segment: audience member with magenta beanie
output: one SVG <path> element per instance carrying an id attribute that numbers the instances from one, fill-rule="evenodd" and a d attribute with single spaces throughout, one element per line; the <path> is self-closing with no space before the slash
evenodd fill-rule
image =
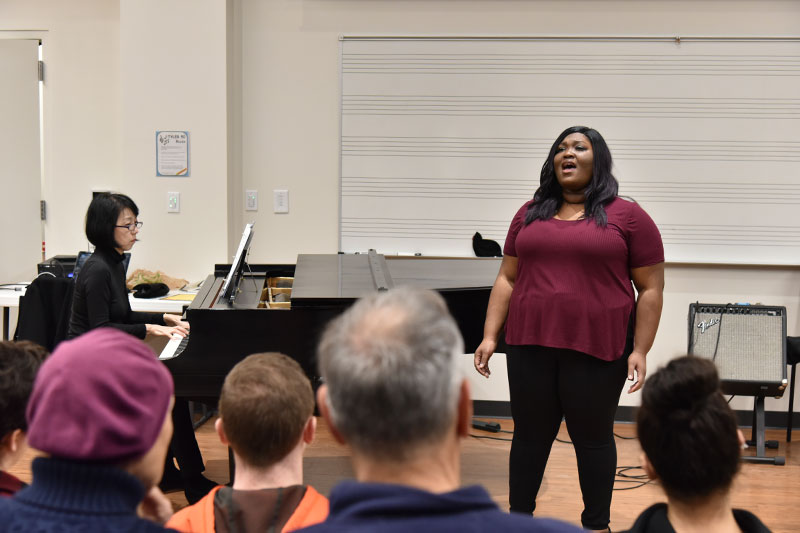
<path id="1" fill-rule="evenodd" d="M 637 433 L 643 451 L 642 462 L 648 475 L 659 482 L 666 493 L 668 502 L 653 505 L 639 516 L 630 531 L 638 533 L 662 532 L 677 533 L 698 531 L 709 532 L 769 532 L 768 528 L 751 512 L 731 508 L 730 488 L 739 469 L 741 447 L 745 439 L 738 429 L 735 415 L 722 395 L 715 365 L 706 359 L 694 357 L 681 357 L 670 362 L 648 379 L 644 387 L 637 423 Z"/>
<path id="2" fill-rule="evenodd" d="M 0 519 L 5 531 L 69 532 L 74 531 L 166 531 L 159 523 L 164 523 L 172 513 L 171 504 L 157 488 L 172 433 L 170 412 L 173 404 L 173 385 L 171 376 L 146 345 L 137 339 L 116 329 L 101 328 L 60 344 L 39 370 L 27 408 L 28 444 L 46 455 L 33 460 L 33 482 L 10 498 L 0 500 Z"/>

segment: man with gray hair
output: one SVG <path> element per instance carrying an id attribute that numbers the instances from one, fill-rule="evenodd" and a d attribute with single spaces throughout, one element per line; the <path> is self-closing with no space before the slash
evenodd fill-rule
<path id="1" fill-rule="evenodd" d="M 460 488 L 460 440 L 470 432 L 472 409 L 468 384 L 458 370 L 457 359 L 463 356 L 463 341 L 443 299 L 435 292 L 409 288 L 398 288 L 387 292 L 373 294 L 361 300 L 327 326 L 318 350 L 320 372 L 325 382 L 318 391 L 318 405 L 337 441 L 350 446 L 354 471 L 358 482 L 342 482 L 331 491 L 329 517 L 324 523 L 310 527 L 309 531 L 470 531 L 503 529 L 509 531 L 581 531 L 569 524 L 501 512 L 482 486 Z"/>

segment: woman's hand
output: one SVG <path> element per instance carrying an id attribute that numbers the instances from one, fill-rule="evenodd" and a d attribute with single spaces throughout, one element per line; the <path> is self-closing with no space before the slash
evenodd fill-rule
<path id="1" fill-rule="evenodd" d="M 486 378 L 489 378 L 491 372 L 488 364 L 490 359 L 497 347 L 497 342 L 489 339 L 484 339 L 475 351 L 474 358 L 474 365 L 477 371 Z"/>
<path id="2" fill-rule="evenodd" d="M 166 325 L 174 327 L 179 326 L 183 328 L 188 332 L 190 328 L 190 326 L 188 322 L 181 320 L 180 315 L 165 313 L 163 316 Z"/>
<path id="3" fill-rule="evenodd" d="M 646 374 L 646 356 L 639 352 L 633 351 L 628 358 L 628 380 L 633 381 L 635 372 L 636 381 L 631 386 L 628 391 L 628 394 L 638 391 L 643 386 Z"/>
<path id="4" fill-rule="evenodd" d="M 137 513 L 139 517 L 147 519 L 161 525 L 165 524 L 171 517 L 173 513 L 173 508 L 170 501 L 157 486 L 153 486 L 147 493 L 137 509 Z"/>
<path id="5" fill-rule="evenodd" d="M 146 324 L 146 334 L 149 336 L 163 336 L 171 338 L 174 335 L 178 335 L 184 338 L 188 333 L 188 329 L 181 326 L 164 326 L 153 324 Z"/>

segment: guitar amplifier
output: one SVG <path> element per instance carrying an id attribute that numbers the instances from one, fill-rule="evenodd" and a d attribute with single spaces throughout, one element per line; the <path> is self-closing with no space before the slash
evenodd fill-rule
<path id="1" fill-rule="evenodd" d="M 692 303 L 689 307 L 688 332 L 688 354 L 708 359 L 714 362 L 718 370 L 723 392 L 729 394 L 752 396 L 770 396 L 781 397 L 787 384 L 786 355 L 786 307 L 754 305 L 710 304 Z"/>

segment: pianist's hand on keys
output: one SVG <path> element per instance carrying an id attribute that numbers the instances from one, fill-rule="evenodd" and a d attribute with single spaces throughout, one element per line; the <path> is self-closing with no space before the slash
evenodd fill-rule
<path id="1" fill-rule="evenodd" d="M 189 339 L 189 335 L 186 335 L 185 337 L 175 334 L 164 348 L 159 356 L 159 359 L 164 360 L 176 357 L 182 353 L 188 344 Z"/>

